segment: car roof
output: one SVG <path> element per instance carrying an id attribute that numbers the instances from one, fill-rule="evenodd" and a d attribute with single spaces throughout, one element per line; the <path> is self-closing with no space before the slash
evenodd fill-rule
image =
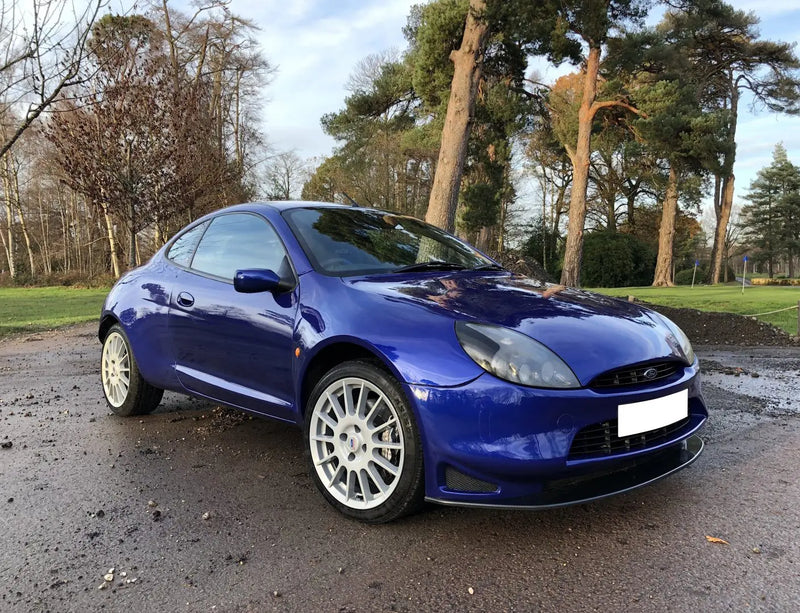
<path id="1" fill-rule="evenodd" d="M 387 212 L 367 207 L 360 207 L 357 205 L 347 205 L 329 202 L 313 201 L 254 201 L 229 206 L 208 213 L 202 217 L 196 220 L 190 225 L 194 225 L 216 217 L 221 214 L 225 214 L 237 212 L 242 212 L 259 213 L 268 217 L 272 214 L 279 213 L 289 210 L 311 208 L 315 209 L 324 208 L 347 210 L 365 210 L 383 212 Z"/>
<path id="2" fill-rule="evenodd" d="M 281 211 L 298 208 L 317 208 L 322 207 L 351 209 L 351 205 L 346 205 L 328 202 L 310 201 L 297 201 L 287 200 L 285 201 L 261 201 L 249 203 L 247 206 L 255 208 L 261 206 Z"/>

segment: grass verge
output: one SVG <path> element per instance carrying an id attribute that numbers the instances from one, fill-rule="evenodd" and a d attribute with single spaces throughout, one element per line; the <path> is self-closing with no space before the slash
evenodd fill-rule
<path id="1" fill-rule="evenodd" d="M 79 289 L 67 287 L 45 287 L 41 288 L 0 288 L 0 337 L 20 332 L 34 332 L 98 319 L 108 289 Z M 800 287 L 746 287 L 743 294 L 739 286 L 707 286 L 662 288 L 644 287 L 610 288 L 597 288 L 592 291 L 618 297 L 635 296 L 638 300 L 679 308 L 691 308 L 703 311 L 717 311 L 748 315 L 797 306 L 800 299 Z M 772 315 L 758 316 L 761 320 L 776 326 L 793 335 L 798 335 L 798 313 L 797 308 Z"/>
<path id="2" fill-rule="evenodd" d="M 667 288 L 641 287 L 613 288 L 598 288 L 591 291 L 618 297 L 626 297 L 632 294 L 637 299 L 656 304 L 679 308 L 691 308 L 703 311 L 727 312 L 742 315 L 752 315 L 792 307 L 796 308 L 775 314 L 759 316 L 759 319 L 782 329 L 792 335 L 798 335 L 798 313 L 797 306 L 800 299 L 800 287 L 774 287 L 768 286 L 746 287 L 743 294 L 741 286 L 717 286 L 682 286 Z"/>
<path id="3" fill-rule="evenodd" d="M 99 318 L 104 299 L 108 292 L 108 288 L 98 289 L 81 289 L 66 287 L 15 288 L 0 288 L 0 338 L 14 333 L 42 331 L 66 325 L 91 321 Z"/>

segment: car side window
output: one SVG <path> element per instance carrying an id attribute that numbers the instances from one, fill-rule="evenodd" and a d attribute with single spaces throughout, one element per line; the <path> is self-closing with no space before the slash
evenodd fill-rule
<path id="1" fill-rule="evenodd" d="M 190 265 L 196 247 L 205 230 L 208 226 L 208 222 L 204 222 L 186 232 L 177 239 L 171 246 L 167 254 L 167 258 L 179 265 L 187 267 Z"/>
<path id="2" fill-rule="evenodd" d="M 221 215 L 214 219 L 198 245 L 191 263 L 191 269 L 232 281 L 237 270 L 244 269 L 269 269 L 279 274 L 283 270 L 286 253 L 276 231 L 263 219 L 255 215 L 243 213 Z"/>

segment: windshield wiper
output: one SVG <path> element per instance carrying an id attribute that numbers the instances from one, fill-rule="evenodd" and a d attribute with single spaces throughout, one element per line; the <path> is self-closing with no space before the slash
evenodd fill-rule
<path id="1" fill-rule="evenodd" d="M 460 264 L 441 261 L 427 261 L 400 267 L 390 272 L 395 273 L 412 272 L 423 271 L 448 270 L 464 270 L 467 268 Z"/>
<path id="2" fill-rule="evenodd" d="M 498 264 L 492 263 L 488 263 L 486 264 L 477 266 L 471 269 L 475 271 L 490 270 L 504 271 L 505 269 L 504 267 Z"/>

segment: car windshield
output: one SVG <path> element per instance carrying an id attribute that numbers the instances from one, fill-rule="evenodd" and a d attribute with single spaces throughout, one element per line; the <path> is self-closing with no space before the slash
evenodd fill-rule
<path id="1" fill-rule="evenodd" d="M 283 215 L 316 270 L 329 276 L 347 276 L 378 273 L 472 269 L 493 267 L 494 263 L 465 243 L 439 229 L 410 217 L 370 209 L 356 208 L 311 207 L 286 210 Z"/>

